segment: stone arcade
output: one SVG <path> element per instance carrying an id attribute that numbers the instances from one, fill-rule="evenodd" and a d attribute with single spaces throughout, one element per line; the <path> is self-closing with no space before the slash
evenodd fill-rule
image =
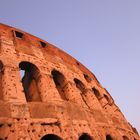
<path id="1" fill-rule="evenodd" d="M 6 25 L 0 24 L 0 140 L 140 140 L 137 130 L 130 125 L 110 95 L 105 88 L 103 88 L 94 75 L 78 61 L 58 48 L 41 39 L 24 32 L 20 30 Z"/>

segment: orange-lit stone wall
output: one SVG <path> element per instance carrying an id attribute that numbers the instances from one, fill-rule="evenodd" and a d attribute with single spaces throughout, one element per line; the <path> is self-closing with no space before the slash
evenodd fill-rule
<path id="1" fill-rule="evenodd" d="M 15 28 L 0 24 L 0 140 L 140 140 L 136 129 L 129 124 L 112 98 L 105 88 L 102 87 L 94 75 L 85 67 L 79 62 L 69 55 L 47 42 L 29 34 Z"/>

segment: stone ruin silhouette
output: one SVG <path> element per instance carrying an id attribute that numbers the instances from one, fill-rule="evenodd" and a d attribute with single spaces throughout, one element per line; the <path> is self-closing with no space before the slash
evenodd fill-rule
<path id="1" fill-rule="evenodd" d="M 75 59 L 63 51 L 49 43 L 41 39 L 15 28 L 0 23 L 0 140 L 140 140 L 137 130 L 130 125 L 127 121 L 117 105 L 115 103 L 113 99 L 106 89 L 99 83 L 94 74 L 89 71 L 88 69 Z"/>

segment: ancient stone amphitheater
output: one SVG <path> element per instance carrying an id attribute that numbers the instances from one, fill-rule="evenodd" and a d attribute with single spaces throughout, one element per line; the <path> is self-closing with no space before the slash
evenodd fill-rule
<path id="1" fill-rule="evenodd" d="M 120 110 L 110 95 L 105 88 L 103 88 L 94 75 L 85 67 L 79 62 L 69 55 L 47 42 L 41 39 L 15 28 L 0 24 L 0 140 L 140 140 L 139 136 L 135 128 L 134 128 L 129 124 Z"/>

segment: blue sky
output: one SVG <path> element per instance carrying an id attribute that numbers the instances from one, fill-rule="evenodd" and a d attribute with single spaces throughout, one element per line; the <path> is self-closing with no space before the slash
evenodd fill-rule
<path id="1" fill-rule="evenodd" d="M 129 122 L 137 128 L 140 133 L 140 113 L 139 109 L 140 105 L 140 60 L 140 1 L 138 0 L 26 0 L 22 1 L 16 0 L 1 0 L 0 9 L 0 22 L 19 28 L 43 39 L 55 45 L 70 54 L 74 57 L 81 62 L 92 71 L 103 86 L 109 91 L 111 95 L 114 99 L 116 103 L 124 114 Z"/>

